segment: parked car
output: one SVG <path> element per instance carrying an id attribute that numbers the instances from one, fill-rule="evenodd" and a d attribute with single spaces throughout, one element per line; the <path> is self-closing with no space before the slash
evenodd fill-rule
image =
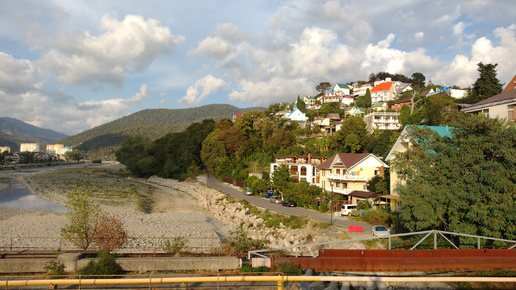
<path id="1" fill-rule="evenodd" d="M 343 204 L 341 208 L 341 215 L 346 216 L 350 216 L 352 211 L 357 208 L 357 204 Z"/>
<path id="2" fill-rule="evenodd" d="M 290 200 L 286 200 L 282 202 L 282 206 L 293 207 L 297 206 L 297 205 L 294 201 Z"/>
<path id="3" fill-rule="evenodd" d="M 269 198 L 274 194 L 272 192 L 268 192 L 267 193 L 266 192 L 264 196 L 265 198 Z"/>
<path id="4" fill-rule="evenodd" d="M 251 190 L 246 190 L 245 192 L 244 190 L 244 195 L 251 196 L 249 195 L 253 195 L 253 194 Z"/>
<path id="5" fill-rule="evenodd" d="M 379 236 L 383 236 L 390 235 L 390 231 L 387 227 L 379 225 L 375 225 L 374 227 L 373 225 L 372 232 L 373 236 L 377 237 Z"/>
<path id="6" fill-rule="evenodd" d="M 273 203 L 274 203 L 278 204 L 282 202 L 282 200 L 280 196 L 271 196 L 270 198 L 270 202 Z"/>

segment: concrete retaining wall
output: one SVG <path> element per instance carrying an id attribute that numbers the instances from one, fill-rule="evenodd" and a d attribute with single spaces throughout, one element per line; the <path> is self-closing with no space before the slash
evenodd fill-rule
<path id="1" fill-rule="evenodd" d="M 200 258 L 178 257 L 161 257 L 157 258 L 120 258 L 116 259 L 123 269 L 128 272 L 139 272 L 141 273 L 153 271 L 176 271 L 203 270 L 212 271 L 238 269 L 241 267 L 241 259 L 234 257 L 204 257 Z M 44 273 L 44 267 L 46 262 L 53 259 L 39 259 L 0 259 L 0 273 Z M 65 270 L 69 272 L 85 266 L 91 259 L 80 259 L 77 255 L 77 260 L 73 261 L 74 258 L 70 256 L 64 258 L 60 256 L 57 260 L 65 265 Z"/>

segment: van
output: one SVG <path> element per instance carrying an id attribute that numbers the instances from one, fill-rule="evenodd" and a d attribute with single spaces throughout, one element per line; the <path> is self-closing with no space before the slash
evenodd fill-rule
<path id="1" fill-rule="evenodd" d="M 356 209 L 357 205 L 355 204 L 344 204 L 346 205 L 342 205 L 341 210 L 341 215 L 345 216 L 349 216 L 351 214 L 352 210 Z"/>

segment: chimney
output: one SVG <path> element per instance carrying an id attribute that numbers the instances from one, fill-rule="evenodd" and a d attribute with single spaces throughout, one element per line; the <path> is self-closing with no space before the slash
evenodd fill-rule
<path id="1" fill-rule="evenodd" d="M 308 154 L 308 164 L 311 164 L 311 154 Z"/>

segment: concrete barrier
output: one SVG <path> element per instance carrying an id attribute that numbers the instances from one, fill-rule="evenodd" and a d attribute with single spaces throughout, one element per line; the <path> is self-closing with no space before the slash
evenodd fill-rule
<path id="1" fill-rule="evenodd" d="M 154 258 L 117 258 L 116 260 L 120 265 L 124 271 L 141 273 L 153 271 L 178 271 L 201 270 L 215 271 L 220 270 L 231 270 L 241 268 L 241 259 L 234 257 L 193 257 L 158 257 Z M 51 260 L 55 261 L 57 259 L 29 258 L 22 259 L 0 259 L 0 273 L 44 273 L 44 267 L 46 262 Z M 80 259 L 80 255 L 66 256 L 61 255 L 56 261 L 65 264 L 65 270 L 69 272 L 74 271 L 85 266 L 91 260 L 96 260 L 89 258 Z"/>

